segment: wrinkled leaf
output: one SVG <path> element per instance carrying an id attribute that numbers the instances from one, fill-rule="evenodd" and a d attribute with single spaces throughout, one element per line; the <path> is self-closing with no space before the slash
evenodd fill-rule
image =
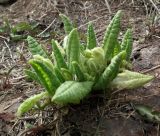
<path id="1" fill-rule="evenodd" d="M 24 35 L 20 35 L 11 33 L 11 35 L 10 33 L 11 40 L 15 41 L 19 41 L 26 38 L 26 36 Z"/>
<path id="2" fill-rule="evenodd" d="M 72 30 L 74 28 L 72 24 L 72 23 L 68 17 L 62 14 L 58 15 L 60 16 L 64 24 L 64 29 L 66 34 L 69 34 Z"/>
<path id="3" fill-rule="evenodd" d="M 114 78 L 116 78 L 117 75 L 119 71 L 119 67 L 120 67 L 122 61 L 122 57 L 125 56 L 125 52 L 123 52 L 125 51 L 121 52 L 112 59 L 110 64 L 109 65 L 102 74 L 95 86 L 95 88 L 102 89 L 103 89 L 103 90 L 107 88 L 107 87 Z"/>
<path id="4" fill-rule="evenodd" d="M 106 30 L 103 42 L 103 46 L 105 54 L 105 57 L 110 60 L 113 54 L 115 45 L 117 40 L 120 29 L 120 24 L 121 12 L 123 11 L 119 10 L 111 21 L 107 28 L 107 30 Z"/>
<path id="5" fill-rule="evenodd" d="M 122 71 L 124 72 L 118 74 L 117 76 L 112 82 L 110 86 L 112 87 L 110 88 L 116 88 L 120 90 L 127 89 L 132 89 L 137 88 L 144 85 L 145 84 L 149 82 L 153 79 L 153 76 L 141 74 L 136 72 L 132 72 L 127 70 Z"/>
<path id="6" fill-rule="evenodd" d="M 47 57 L 47 55 L 43 48 L 42 48 L 41 44 L 38 43 L 33 37 L 29 36 L 28 35 L 27 40 L 30 52 L 33 54 L 31 55 L 38 55 L 38 54 L 44 57 Z"/>
<path id="7" fill-rule="evenodd" d="M 15 33 L 24 31 L 28 31 L 32 30 L 32 28 L 30 24 L 26 22 L 23 22 L 19 23 L 13 27 L 11 29 L 12 32 Z"/>
<path id="8" fill-rule="evenodd" d="M 66 64 L 63 56 L 59 48 L 58 47 L 57 43 L 53 40 L 52 41 L 52 46 L 54 54 L 55 62 L 57 66 L 59 69 L 62 68 L 66 68 L 67 70 L 67 64 Z"/>
<path id="9" fill-rule="evenodd" d="M 60 68 L 54 67 L 54 71 L 56 76 L 59 80 L 61 83 L 65 82 L 66 78 L 65 80 L 65 76 L 61 73 L 63 72 L 59 69 Z"/>
<path id="10" fill-rule="evenodd" d="M 53 95 L 52 101 L 58 104 L 66 104 L 71 103 L 75 104 L 80 103 L 80 99 L 81 100 L 89 94 L 92 89 L 93 82 L 88 81 L 84 82 L 68 81 L 64 82 L 56 91 L 54 97 Z"/>
<path id="11" fill-rule="evenodd" d="M 90 49 L 94 49 L 92 48 L 96 47 L 96 38 L 95 33 L 93 27 L 94 26 L 90 23 L 89 22 L 87 33 L 87 48 Z"/>
<path id="12" fill-rule="evenodd" d="M 160 112 L 154 110 L 153 108 L 146 105 L 136 104 L 138 105 L 134 105 L 135 110 L 146 120 L 148 121 L 160 123 Z"/>
<path id="13" fill-rule="evenodd" d="M 85 81 L 85 77 L 81 67 L 80 66 L 77 62 L 73 61 L 72 64 L 74 72 L 75 73 L 78 80 L 79 81 Z"/>
<path id="14" fill-rule="evenodd" d="M 79 62 L 80 56 L 80 42 L 78 33 L 77 29 L 73 29 L 70 33 L 68 39 L 68 44 L 66 52 L 67 52 L 67 57 L 68 65 L 70 70 L 73 71 L 72 66 L 72 62 L 74 61 Z"/>
<path id="15" fill-rule="evenodd" d="M 52 68 L 53 66 L 51 65 L 49 60 L 47 59 L 33 59 L 29 60 L 29 65 L 30 63 L 32 67 L 36 73 L 41 83 L 45 88 L 51 96 L 53 96 L 55 92 L 55 91 L 59 86 L 61 84 L 57 77 L 56 76 L 53 71 L 54 71 L 54 68 Z"/>
<path id="16" fill-rule="evenodd" d="M 25 73 L 28 77 L 28 78 L 32 78 L 31 79 L 36 81 L 37 82 L 41 84 L 41 83 L 36 73 L 37 72 L 35 72 L 32 70 L 25 69 L 24 71 Z"/>
<path id="17" fill-rule="evenodd" d="M 48 93 L 46 92 L 42 92 L 42 93 L 32 96 L 24 101 L 19 107 L 16 115 L 19 117 L 23 115 L 25 113 L 32 109 L 32 107 L 44 97 L 48 96 Z"/>
<path id="18" fill-rule="evenodd" d="M 127 54 L 126 55 L 126 60 L 129 61 L 130 59 L 130 58 L 132 51 L 132 46 L 133 42 L 131 29 L 128 29 L 125 34 L 123 39 L 122 40 L 121 46 L 121 50 L 125 50 Z"/>

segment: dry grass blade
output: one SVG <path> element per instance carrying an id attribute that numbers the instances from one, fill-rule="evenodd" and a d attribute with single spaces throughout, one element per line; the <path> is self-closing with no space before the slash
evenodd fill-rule
<path id="1" fill-rule="evenodd" d="M 47 28 L 37 35 L 38 37 L 45 33 L 54 23 L 56 19 L 54 19 Z"/>
<path id="2" fill-rule="evenodd" d="M 154 0 L 149 0 L 150 2 L 157 11 L 160 16 L 160 10 L 153 1 Z"/>
<path id="3" fill-rule="evenodd" d="M 106 5 L 110 14 L 112 14 L 110 6 L 108 0 L 105 0 Z"/>

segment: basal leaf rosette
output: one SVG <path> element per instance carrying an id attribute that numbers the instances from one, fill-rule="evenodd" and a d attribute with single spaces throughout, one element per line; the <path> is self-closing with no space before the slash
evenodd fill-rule
<path id="1" fill-rule="evenodd" d="M 121 90 L 126 89 L 133 89 L 144 85 L 152 80 L 153 76 L 138 73 L 127 70 L 131 63 L 130 58 L 132 50 L 133 39 L 132 38 L 132 30 L 128 29 L 124 35 L 122 41 L 119 41 L 118 38 L 120 30 L 120 22 L 122 14 L 122 11 L 118 11 L 108 26 L 105 33 L 101 46 L 97 46 L 97 41 L 96 36 L 93 25 L 89 23 L 86 36 L 86 43 L 82 44 L 79 34 L 78 29 L 73 27 L 73 25 L 69 18 L 61 14 L 60 16 L 64 24 L 64 28 L 66 34 L 62 45 L 55 40 L 51 41 L 52 48 L 52 52 L 51 56 L 32 36 L 28 36 L 27 40 L 29 45 L 29 50 L 33 56 L 28 62 L 31 67 L 30 69 L 26 69 L 25 72 L 31 79 L 35 81 L 43 87 L 46 90 L 38 95 L 32 96 L 22 103 L 19 108 L 17 114 L 19 116 L 32 109 L 32 107 L 46 95 L 48 96 L 47 99 L 49 99 L 51 104 L 65 105 L 70 104 L 78 104 L 85 98 L 94 90 L 105 91 L 116 88 Z"/>

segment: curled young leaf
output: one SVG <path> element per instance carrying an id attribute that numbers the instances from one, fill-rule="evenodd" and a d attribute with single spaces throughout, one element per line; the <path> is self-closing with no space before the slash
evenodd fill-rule
<path id="1" fill-rule="evenodd" d="M 91 52 L 93 56 L 93 57 L 98 58 L 104 60 L 105 56 L 104 51 L 102 47 L 96 47 L 92 49 Z"/>
<path id="2" fill-rule="evenodd" d="M 96 76 L 99 72 L 100 68 L 98 64 L 97 66 L 96 59 L 95 58 L 91 58 L 87 60 L 87 68 L 88 72 L 86 73 L 88 73 L 92 76 Z"/>
<path id="3" fill-rule="evenodd" d="M 107 61 L 105 59 L 104 51 L 102 47 L 96 47 L 92 49 L 91 50 L 87 49 L 83 52 L 83 56 L 81 53 L 80 61 L 82 65 L 83 71 L 86 71 L 87 73 L 93 75 L 91 76 L 96 76 L 97 74 L 100 75 L 104 70 L 107 64 Z"/>
<path id="4" fill-rule="evenodd" d="M 73 78 L 72 74 L 68 69 L 62 68 L 61 69 L 62 74 L 66 81 L 73 80 Z"/>
<path id="5" fill-rule="evenodd" d="M 40 99 L 44 98 L 44 97 L 48 96 L 48 93 L 46 92 L 40 92 L 42 93 L 32 96 L 24 101 L 19 107 L 16 114 L 18 117 L 22 116 L 22 115 L 32 109 L 32 108 L 36 103 L 40 101 Z"/>
<path id="6" fill-rule="evenodd" d="M 141 74 L 136 72 L 132 72 L 127 70 L 122 71 L 124 72 L 118 74 L 116 78 L 112 81 L 110 85 L 112 89 L 113 88 L 116 88 L 120 90 L 127 89 L 132 89 L 137 88 L 144 85 L 145 84 L 149 82 L 153 79 L 153 76 Z"/>
<path id="7" fill-rule="evenodd" d="M 84 82 L 68 81 L 67 81 L 62 84 L 61 85 L 56 91 L 54 97 L 53 95 L 52 101 L 58 104 L 66 104 L 71 103 L 76 104 L 80 103 L 80 99 L 81 100 L 89 94 L 92 89 L 93 83 L 93 82 L 88 81 Z"/>
<path id="8" fill-rule="evenodd" d="M 92 56 L 93 59 L 94 57 L 96 65 L 98 65 L 100 69 L 103 69 L 105 67 L 106 67 L 107 62 L 105 58 L 105 54 L 103 48 L 101 47 L 96 47 L 91 50 Z M 99 71 L 103 72 L 101 70 Z"/>

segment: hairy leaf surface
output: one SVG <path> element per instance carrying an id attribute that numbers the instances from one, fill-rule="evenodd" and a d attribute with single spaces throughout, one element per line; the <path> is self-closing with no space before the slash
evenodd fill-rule
<path id="1" fill-rule="evenodd" d="M 67 59 L 69 67 L 70 70 L 73 71 L 72 66 L 72 62 L 74 61 L 79 62 L 80 56 L 80 42 L 77 29 L 73 29 L 70 33 L 68 39 L 67 55 Z"/>
<path id="2" fill-rule="evenodd" d="M 98 89 L 105 89 L 110 83 L 117 75 L 119 71 L 119 67 L 120 67 L 122 61 L 122 57 L 126 54 L 124 50 L 123 52 L 121 52 L 112 59 L 110 64 L 109 65 L 102 74 L 98 82 L 95 87 L 97 88 L 98 86 Z"/>
<path id="3" fill-rule="evenodd" d="M 29 36 L 27 38 L 29 49 L 33 56 L 34 55 L 38 55 L 38 54 L 42 56 L 47 58 L 47 54 L 46 53 L 42 47 L 41 44 L 38 43 L 33 37 Z"/>
<path id="4" fill-rule="evenodd" d="M 87 48 L 90 49 L 94 49 L 92 48 L 96 47 L 96 38 L 93 26 L 91 23 L 89 23 L 87 33 Z"/>
<path id="5" fill-rule="evenodd" d="M 58 104 L 66 104 L 71 103 L 75 104 L 80 103 L 80 99 L 81 100 L 85 97 L 86 97 L 87 93 L 88 95 L 92 89 L 93 82 L 88 81 L 84 82 L 68 81 L 64 82 L 56 91 L 55 94 L 52 99 L 52 101 Z"/>
<path id="6" fill-rule="evenodd" d="M 36 73 L 37 72 L 35 72 L 31 70 L 25 69 L 24 71 L 27 76 L 33 80 L 34 80 L 39 83 L 41 84 L 41 83 Z"/>
<path id="7" fill-rule="evenodd" d="M 71 32 L 74 27 L 73 27 L 72 23 L 68 17 L 62 14 L 58 15 L 60 16 L 63 22 L 64 26 L 65 33 L 68 34 Z"/>
<path id="8" fill-rule="evenodd" d="M 105 57 L 110 60 L 112 55 L 113 55 L 114 49 L 118 36 L 120 29 L 120 25 L 121 11 L 118 11 L 108 26 L 106 31 L 105 34 L 103 42 L 103 46 L 105 53 Z"/>
<path id="9" fill-rule="evenodd" d="M 112 81 L 111 86 L 112 88 L 116 88 L 120 90 L 127 89 L 132 89 L 137 88 L 141 86 L 142 86 L 147 83 L 153 79 L 153 76 L 141 74 L 136 72 L 133 72 L 127 70 L 123 71 L 124 72 L 118 74 L 116 78 Z"/>
<path id="10" fill-rule="evenodd" d="M 56 76 L 59 80 L 61 83 L 65 82 L 65 78 L 64 75 L 63 75 L 61 70 L 56 67 L 55 66 L 54 71 Z"/>
<path id="11" fill-rule="evenodd" d="M 62 54 L 61 53 L 61 52 L 58 47 L 55 41 L 53 39 L 52 42 L 52 46 L 54 54 L 54 56 L 56 64 L 59 69 L 62 68 L 66 68 L 67 70 L 67 64 L 66 64 Z"/>
<path id="12" fill-rule="evenodd" d="M 61 68 L 61 71 L 66 81 L 73 80 L 73 76 L 71 72 L 67 69 L 63 68 Z"/>
<path id="13" fill-rule="evenodd" d="M 35 71 L 39 79 L 45 88 L 51 96 L 54 95 L 55 91 L 59 86 L 61 84 L 57 77 L 56 77 L 54 73 L 48 66 L 45 62 L 37 59 L 31 59 L 29 62 Z"/>
<path id="14" fill-rule="evenodd" d="M 48 96 L 48 93 L 46 92 L 40 92 L 42 93 L 32 96 L 24 101 L 19 107 L 17 111 L 17 116 L 19 117 L 23 115 L 25 113 L 32 109 L 32 108 L 36 103 L 40 101 L 40 99 L 44 98 L 44 97 Z"/>
<path id="15" fill-rule="evenodd" d="M 160 112 L 159 112 L 155 110 L 151 107 L 147 105 L 137 104 L 135 105 L 134 106 L 135 109 L 143 118 L 144 119 L 148 121 L 156 123 L 160 123 Z"/>
<path id="16" fill-rule="evenodd" d="M 77 62 L 73 61 L 72 64 L 75 75 L 76 74 L 78 81 L 85 81 L 85 77 L 83 72 L 80 66 Z"/>
<path id="17" fill-rule="evenodd" d="M 132 50 L 132 46 L 133 42 L 131 30 L 132 29 L 128 29 L 125 34 L 123 39 L 122 40 L 121 46 L 121 50 L 126 50 L 126 54 L 127 52 L 126 56 L 126 60 L 129 61 L 130 59 L 131 54 Z"/>

